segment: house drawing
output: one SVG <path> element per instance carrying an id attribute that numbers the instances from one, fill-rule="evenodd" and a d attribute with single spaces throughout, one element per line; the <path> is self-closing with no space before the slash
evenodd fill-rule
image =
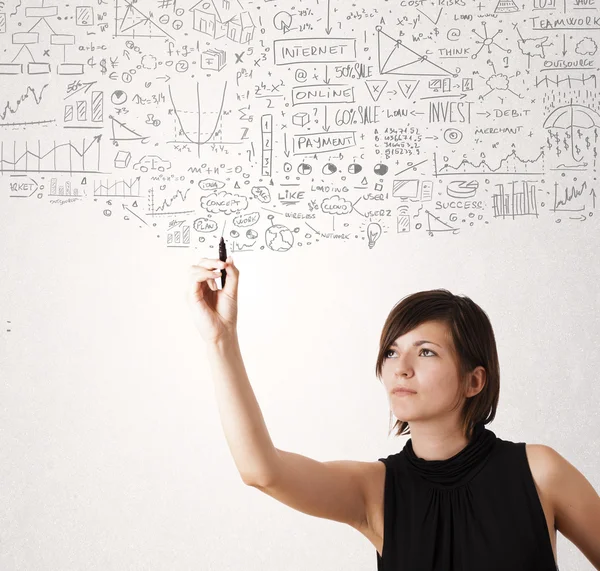
<path id="1" fill-rule="evenodd" d="M 244 10 L 238 0 L 202 0 L 189 9 L 193 14 L 193 29 L 208 34 L 216 39 L 226 35 L 231 40 L 242 44 L 250 41 L 253 37 L 255 26 L 248 11 Z"/>

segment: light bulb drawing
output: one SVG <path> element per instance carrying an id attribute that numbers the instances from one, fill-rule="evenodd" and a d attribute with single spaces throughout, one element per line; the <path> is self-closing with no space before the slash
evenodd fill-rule
<path id="1" fill-rule="evenodd" d="M 380 236 L 382 232 L 381 226 L 377 223 L 370 223 L 367 227 L 368 246 L 371 250 Z"/>

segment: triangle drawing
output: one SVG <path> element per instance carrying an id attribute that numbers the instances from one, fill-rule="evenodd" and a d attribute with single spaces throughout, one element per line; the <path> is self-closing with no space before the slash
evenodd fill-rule
<path id="1" fill-rule="evenodd" d="M 438 217 L 434 215 L 428 211 L 426 211 L 428 218 L 428 231 L 431 236 L 433 232 L 446 232 L 451 231 L 455 232 L 457 229 L 444 222 Z"/>
<path id="2" fill-rule="evenodd" d="M 497 4 L 495 9 L 495 13 L 506 13 L 515 12 L 519 11 L 519 9 L 513 0 L 499 0 Z"/>
<path id="3" fill-rule="evenodd" d="M 148 137 L 143 136 L 128 127 L 123 123 L 116 119 L 112 115 L 108 115 L 112 122 L 112 138 L 113 142 L 122 141 L 131 141 L 148 139 Z"/>
<path id="4" fill-rule="evenodd" d="M 172 38 L 172 36 L 164 30 L 148 16 L 137 8 L 132 0 L 123 0 L 125 7 L 117 0 L 116 5 L 116 13 L 115 22 L 116 26 L 115 35 L 129 37 L 162 37 L 167 36 Z"/>
<path id="5" fill-rule="evenodd" d="M 388 82 L 387 80 L 372 80 L 366 79 L 365 83 L 370 94 L 374 102 L 378 101 L 386 86 Z"/>
<path id="6" fill-rule="evenodd" d="M 429 60 L 427 55 L 422 55 L 416 52 L 407 46 L 399 39 L 395 39 L 382 31 L 381 26 L 376 26 L 378 42 L 378 53 L 379 67 L 380 74 L 385 74 L 419 76 L 450 76 L 457 77 L 457 75 L 435 63 Z"/>
<path id="7" fill-rule="evenodd" d="M 399 88 L 401 92 L 405 98 L 410 99 L 410 98 L 414 92 L 420 81 L 421 80 L 398 80 L 397 83 Z"/>

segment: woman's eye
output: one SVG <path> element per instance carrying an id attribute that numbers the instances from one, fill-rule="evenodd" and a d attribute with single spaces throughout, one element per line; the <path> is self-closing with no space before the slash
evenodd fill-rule
<path id="1" fill-rule="evenodd" d="M 384 357 L 387 359 L 388 358 L 390 353 L 394 353 L 394 350 L 390 349 L 388 349 L 385 353 Z M 430 352 L 432 356 L 435 356 L 435 354 L 433 351 L 426 348 L 422 348 L 420 352 L 421 353 L 424 351 Z"/>

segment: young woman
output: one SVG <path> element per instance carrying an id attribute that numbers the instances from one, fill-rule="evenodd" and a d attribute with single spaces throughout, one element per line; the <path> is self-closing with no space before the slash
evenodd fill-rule
<path id="1" fill-rule="evenodd" d="M 411 434 L 402 451 L 372 462 L 348 461 L 321 462 L 274 447 L 244 368 L 237 337 L 237 302 L 239 271 L 229 256 L 226 262 L 205 258 L 190 268 L 190 302 L 194 321 L 207 345 L 220 415 L 228 445 L 243 482 L 304 513 L 345 523 L 359 531 L 376 547 L 378 571 L 557 571 L 556 530 L 560 531 L 600 571 L 600 497 L 588 480 L 550 446 L 510 442 L 499 438 L 484 426 L 494 419 L 499 397 L 499 365 L 493 329 L 485 312 L 469 298 L 456 296 L 443 289 L 419 292 L 401 300 L 391 311 L 383 328 L 375 373 L 382 381 L 390 402 L 390 413 L 398 418 L 396 435 Z M 223 268 L 227 273 L 225 288 L 218 290 L 214 281 Z"/>

